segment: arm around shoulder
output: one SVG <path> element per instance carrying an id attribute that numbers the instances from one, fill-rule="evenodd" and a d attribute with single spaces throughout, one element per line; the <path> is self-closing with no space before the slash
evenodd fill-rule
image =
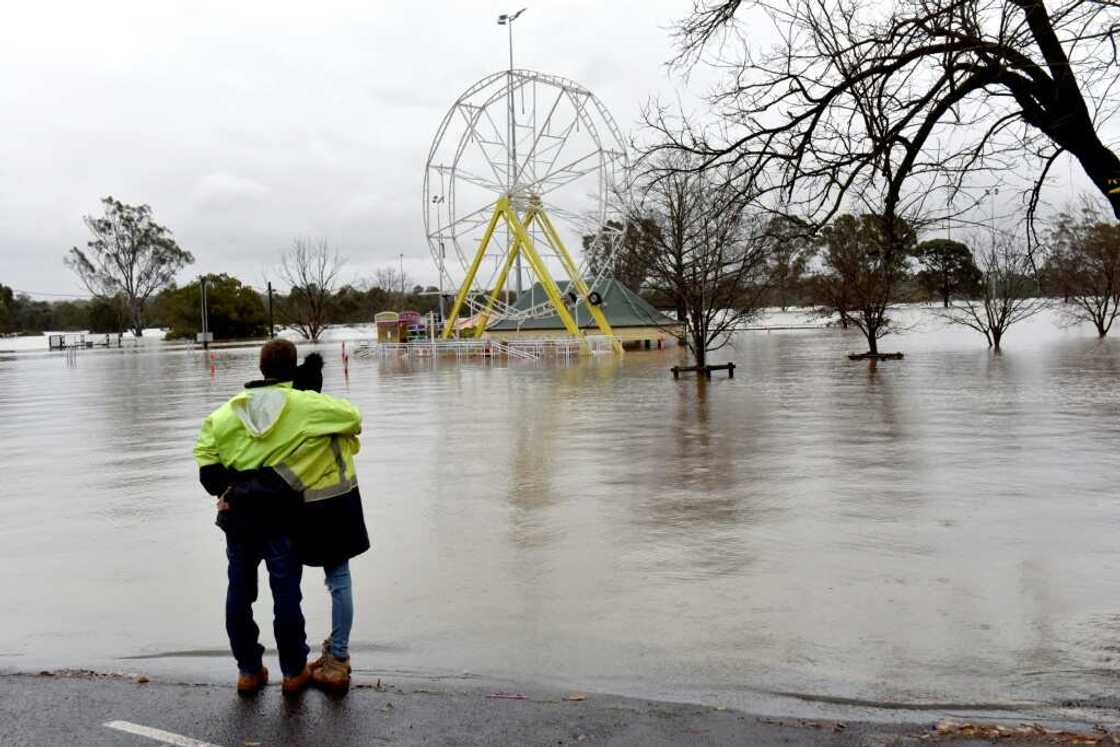
<path id="1" fill-rule="evenodd" d="M 332 435 L 357 435 L 361 433 L 362 416 L 358 408 L 346 400 L 318 394 L 310 415 L 307 425 L 307 436 Z"/>

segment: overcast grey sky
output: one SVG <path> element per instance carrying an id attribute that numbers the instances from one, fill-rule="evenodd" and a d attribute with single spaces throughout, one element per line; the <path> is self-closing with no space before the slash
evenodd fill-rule
<path id="1" fill-rule="evenodd" d="M 76 294 L 84 291 L 62 261 L 67 249 L 88 239 L 81 215 L 100 211 L 99 199 L 108 194 L 129 203 L 147 203 L 197 261 L 183 276 L 226 270 L 258 285 L 279 251 L 298 236 L 326 239 L 349 259 L 348 278 L 366 277 L 405 254 L 406 272 L 421 281 L 435 281 L 420 215 L 424 163 L 433 134 L 450 103 L 474 81 L 507 65 L 506 30 L 495 23 L 497 13 L 530 7 L 515 25 L 516 65 L 574 79 L 597 94 L 627 134 L 637 129 L 642 105 L 652 96 L 690 95 L 663 67 L 672 50 L 667 27 L 690 6 L 685 0 L 449 2 L 150 2 L 36 2 L 7 4 L 0 30 L 0 282 L 22 290 Z"/>
<path id="2" fill-rule="evenodd" d="M 81 215 L 100 211 L 99 198 L 109 194 L 128 203 L 150 203 L 156 216 L 198 260 L 180 279 L 206 272 L 230 272 L 259 287 L 281 251 L 297 237 L 324 238 L 350 260 L 345 279 L 359 281 L 405 254 L 406 273 L 422 283 L 436 282 L 422 226 L 421 184 L 429 144 L 447 108 L 469 84 L 507 65 L 506 31 L 495 23 L 497 14 L 529 6 L 515 26 L 516 65 L 573 79 L 598 94 L 627 136 L 638 132 L 642 106 L 655 96 L 699 112 L 698 98 L 715 79 L 713 70 L 698 67 L 687 84 L 664 68 L 673 51 L 668 27 L 692 6 L 688 0 L 502 0 L 402 2 L 255 2 L 101 0 L 95 3 L 34 0 L 6 5 L 0 29 L 0 282 L 36 294 L 85 292 L 63 261 L 66 250 L 89 239 Z M 1060 162 L 1049 194 L 1061 202 L 1088 186 L 1079 165 Z"/>

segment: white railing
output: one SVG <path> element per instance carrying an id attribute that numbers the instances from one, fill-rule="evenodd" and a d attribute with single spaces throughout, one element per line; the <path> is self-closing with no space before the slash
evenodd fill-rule
<path id="1" fill-rule="evenodd" d="M 494 339 L 458 339 L 403 343 L 380 343 L 373 341 L 359 342 L 354 348 L 354 356 L 366 358 L 375 356 L 383 359 L 391 357 L 425 358 L 448 357 L 453 356 L 458 359 L 503 357 L 509 359 L 535 361 L 547 358 L 567 358 L 580 355 L 585 352 L 600 353 L 614 350 L 617 338 L 606 336 L 589 336 L 585 338 L 571 337 L 561 337 L 532 339 L 520 338 L 502 341 Z"/>

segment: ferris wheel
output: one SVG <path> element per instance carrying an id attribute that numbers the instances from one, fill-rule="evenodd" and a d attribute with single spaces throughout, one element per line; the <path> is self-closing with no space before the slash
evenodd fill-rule
<path id="1" fill-rule="evenodd" d="M 605 318 L 597 307 L 602 297 L 599 289 L 607 278 L 625 227 L 616 197 L 627 176 L 628 162 L 623 138 L 611 115 L 595 95 L 571 80 L 526 70 L 510 69 L 485 77 L 467 89 L 450 108 L 435 134 L 426 165 L 423 190 L 425 230 L 443 288 L 457 291 L 442 336 L 451 336 L 458 320 L 469 320 L 469 326 L 480 334 L 492 320 L 504 319 L 519 321 L 557 314 L 572 335 L 581 335 L 570 310 L 582 301 L 604 334 L 611 334 Z M 568 279 L 564 289 L 555 282 L 555 277 Z"/>

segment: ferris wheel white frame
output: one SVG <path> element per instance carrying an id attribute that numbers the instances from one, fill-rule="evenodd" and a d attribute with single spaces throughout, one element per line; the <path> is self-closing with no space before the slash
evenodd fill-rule
<path id="1" fill-rule="evenodd" d="M 566 318 L 568 302 L 593 301 L 621 240 L 621 220 L 610 226 L 616 187 L 625 180 L 629 166 L 623 136 L 602 102 L 584 87 L 566 78 L 513 68 L 489 75 L 468 88 L 451 106 L 434 136 L 426 164 L 423 189 L 425 232 L 443 284 L 458 286 L 457 300 L 443 332 L 449 337 L 455 317 L 463 308 L 478 316 L 477 332 L 493 319 L 529 319 L 556 312 L 574 334 L 580 334 Z M 601 260 L 590 278 L 586 254 L 579 265 L 571 258 L 551 220 L 550 214 L 565 223 L 580 222 L 595 228 L 591 239 Z M 500 297 L 510 266 L 518 264 L 517 279 L 520 286 L 522 256 L 547 292 L 543 302 L 517 308 Z M 514 237 L 505 261 L 495 267 L 497 284 L 478 284 L 477 269 L 498 222 L 505 222 Z M 549 193 L 594 176 L 593 208 L 576 215 L 548 203 Z M 532 86 L 534 120 L 529 152 L 517 155 L 518 127 L 514 99 Z M 567 301 L 549 289 L 556 287 L 540 255 L 557 257 L 572 283 Z M 461 215 L 456 193 L 460 183 L 487 191 L 494 199 Z M 594 147 L 570 161 L 557 163 L 572 130 L 582 128 Z M 536 123 L 536 96 L 540 87 L 556 93 L 543 123 Z M 489 173 L 470 173 L 460 162 L 468 148 L 485 163 Z M 565 100 L 571 109 L 571 122 L 562 122 L 560 134 L 550 132 L 553 116 Z M 453 127 L 461 127 L 450 164 L 438 160 Z M 507 123 L 504 135 L 490 111 L 505 98 Z M 588 307 L 603 333 L 609 334 L 609 325 L 594 303 Z M 465 276 L 455 277 L 448 267 L 448 248 Z M 543 235 L 539 252 L 527 229 Z M 481 242 L 476 232 L 487 225 Z"/>

